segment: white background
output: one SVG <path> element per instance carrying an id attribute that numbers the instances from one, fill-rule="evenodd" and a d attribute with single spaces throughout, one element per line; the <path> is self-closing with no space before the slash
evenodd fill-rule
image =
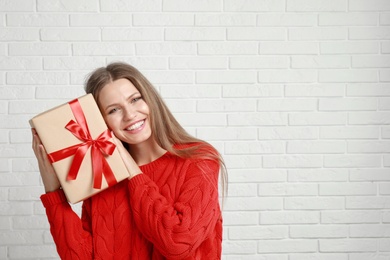
<path id="1" fill-rule="evenodd" d="M 229 192 L 224 209 L 224 259 L 299 260 L 390 260 L 390 0 L 384 0 L 96 0 L 0 0 L 0 259 L 58 259 L 39 197 L 43 191 L 32 148 L 28 120 L 38 113 L 84 94 L 83 85 L 86 75 L 95 68 L 117 60 L 129 62 L 140 69 L 154 84 L 178 119 L 189 132 L 214 144 L 224 156 L 229 172 Z"/>

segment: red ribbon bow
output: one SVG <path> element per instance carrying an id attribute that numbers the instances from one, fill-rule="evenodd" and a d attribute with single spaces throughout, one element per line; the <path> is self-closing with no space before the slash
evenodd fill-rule
<path id="1" fill-rule="evenodd" d="M 116 145 L 108 140 L 112 137 L 111 132 L 107 129 L 94 140 L 91 136 L 83 111 L 77 99 L 68 102 L 77 122 L 71 119 L 65 127 L 68 130 L 75 136 L 83 142 L 48 154 L 50 162 L 53 163 L 68 157 L 74 155 L 67 177 L 67 180 L 74 180 L 76 179 L 82 162 L 89 148 L 91 147 L 91 153 L 93 173 L 93 187 L 97 189 L 101 189 L 102 175 L 104 175 L 109 187 L 117 183 L 115 176 L 112 171 L 105 158 L 105 156 L 112 155 L 116 147 Z"/>

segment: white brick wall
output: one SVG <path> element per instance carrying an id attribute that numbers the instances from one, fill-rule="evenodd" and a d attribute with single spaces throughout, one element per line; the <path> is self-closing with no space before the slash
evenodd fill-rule
<path id="1" fill-rule="evenodd" d="M 128 0 L 16 0 L 10 1 L 0 0 L 0 259 L 58 259 L 39 198 L 43 190 L 32 150 L 28 120 L 35 114 L 83 94 L 82 86 L 86 75 L 94 68 L 116 60 L 126 61 L 141 69 L 157 87 L 179 120 L 191 133 L 211 142 L 223 153 L 229 172 L 229 192 L 224 209 L 224 227 L 223 258 L 227 260 L 390 260 L 390 0 L 199 0 Z"/>

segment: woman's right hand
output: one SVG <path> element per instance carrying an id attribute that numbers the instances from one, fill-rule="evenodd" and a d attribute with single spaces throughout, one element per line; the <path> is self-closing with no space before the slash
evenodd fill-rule
<path id="1" fill-rule="evenodd" d="M 44 186 L 45 191 L 46 193 L 51 192 L 57 190 L 61 187 L 60 183 L 53 167 L 49 160 L 45 149 L 35 129 L 33 127 L 32 129 L 32 134 L 33 138 L 32 143 L 32 147 L 33 149 L 38 162 L 39 169 Z"/>

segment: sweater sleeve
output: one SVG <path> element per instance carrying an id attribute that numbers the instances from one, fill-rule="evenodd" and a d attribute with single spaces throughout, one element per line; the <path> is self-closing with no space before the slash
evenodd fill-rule
<path id="1" fill-rule="evenodd" d="M 50 225 L 50 230 L 57 248 L 57 251 L 61 259 L 79 259 L 81 260 L 93 258 L 92 251 L 92 240 L 91 233 L 87 229 L 89 228 L 88 221 L 88 215 L 84 203 L 82 208 L 83 222 L 72 209 L 66 199 L 65 195 L 61 189 L 53 192 L 48 193 L 41 196 L 41 200 L 46 210 L 46 214 Z"/>
<path id="2" fill-rule="evenodd" d="M 180 188 L 179 194 L 176 201 L 172 204 L 161 194 L 156 184 L 145 174 L 141 174 L 134 177 L 129 181 L 130 201 L 133 213 L 137 226 L 146 238 L 166 257 L 170 259 L 183 259 L 190 255 L 208 238 L 215 228 L 217 221 L 221 219 L 218 196 L 218 183 L 219 163 L 209 160 L 205 160 L 199 163 L 192 163 L 185 172 L 180 173 L 186 176 L 183 183 Z"/>

